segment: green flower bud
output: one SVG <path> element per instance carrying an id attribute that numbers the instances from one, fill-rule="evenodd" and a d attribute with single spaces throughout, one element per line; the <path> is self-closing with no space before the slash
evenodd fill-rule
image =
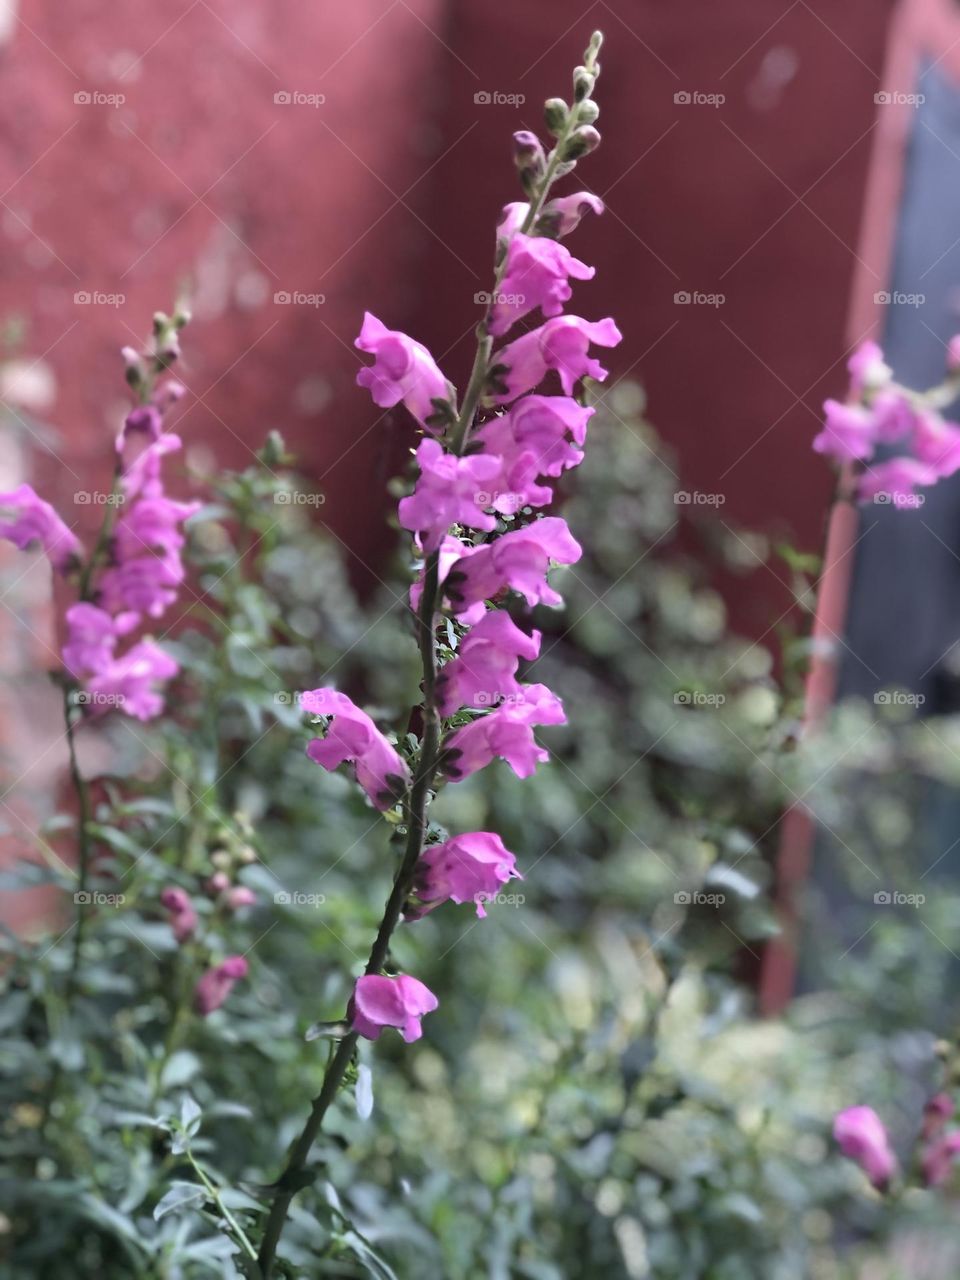
<path id="1" fill-rule="evenodd" d="M 595 82 L 595 76 L 584 66 L 577 66 L 573 74 L 574 98 L 577 103 L 584 101 L 592 93 Z"/>
<path id="2" fill-rule="evenodd" d="M 596 102 L 591 99 L 587 99 L 579 104 L 578 113 L 578 119 L 580 124 L 587 125 L 593 124 L 598 118 L 600 113 L 600 109 Z"/>
<path id="3" fill-rule="evenodd" d="M 553 137 L 559 137 L 566 126 L 570 109 L 562 98 L 551 98 L 544 103 L 544 115 L 547 128 Z"/>
<path id="4" fill-rule="evenodd" d="M 564 149 L 563 156 L 564 161 L 576 160 L 592 152 L 599 146 L 601 139 L 599 132 L 591 126 L 584 126 L 577 129 L 568 141 Z"/>

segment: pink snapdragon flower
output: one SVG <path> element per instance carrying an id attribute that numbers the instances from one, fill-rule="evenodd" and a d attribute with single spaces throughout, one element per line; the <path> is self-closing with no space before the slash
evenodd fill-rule
<path id="1" fill-rule="evenodd" d="M 418 447 L 416 456 L 420 471 L 414 494 L 401 500 L 398 509 L 400 523 L 405 529 L 421 533 L 425 550 L 432 551 L 438 547 L 451 524 L 459 523 L 483 531 L 493 531 L 497 522 L 482 509 L 491 504 L 492 486 L 502 471 L 502 460 L 495 456 L 477 454 L 461 457 L 445 452 L 438 441 L 425 438 Z"/>
<path id="2" fill-rule="evenodd" d="M 878 498 L 898 508 L 915 507 L 918 503 L 915 488 L 928 486 L 936 482 L 937 474 L 933 467 L 909 457 L 901 456 L 870 465 L 860 477 L 858 484 L 858 496 L 863 502 Z"/>
<path id="3" fill-rule="evenodd" d="M 825 425 L 823 429 L 813 440 L 814 451 L 828 455 L 840 463 L 866 459 L 872 456 L 876 442 L 876 421 L 870 410 L 859 404 L 845 404 L 830 398 L 824 402 Z"/>
<path id="4" fill-rule="evenodd" d="M 960 469 L 960 427 L 943 419 L 941 415 L 932 409 L 923 408 L 916 413 L 913 440 L 913 451 L 918 461 L 932 467 L 936 478 L 947 478 Z"/>
<path id="5" fill-rule="evenodd" d="M 375 356 L 374 364 L 359 370 L 356 383 L 369 390 L 375 405 L 386 408 L 402 402 L 421 425 L 428 428 L 428 420 L 438 412 L 434 400 L 452 401 L 452 390 L 427 348 L 402 332 L 388 330 L 379 319 L 366 311 L 360 333 L 355 342 L 356 347 Z"/>
<path id="6" fill-rule="evenodd" d="M 170 922 L 177 942 L 182 944 L 193 936 L 199 923 L 199 917 L 188 894 L 180 887 L 166 887 L 161 893 L 160 901 L 170 914 Z"/>
<path id="7" fill-rule="evenodd" d="M 563 238 L 575 229 L 586 212 L 591 211 L 599 215 L 604 211 L 603 201 L 593 193 L 582 191 L 548 201 L 539 214 L 537 221 L 537 230 L 556 239 Z M 497 233 L 499 238 L 510 240 L 523 224 L 529 212 L 530 206 L 528 202 L 513 202 L 504 206 L 498 224 Z"/>
<path id="8" fill-rule="evenodd" d="M 593 323 L 576 316 L 562 315 L 548 320 L 538 328 L 519 337 L 496 353 L 497 384 L 493 398 L 496 403 L 507 403 L 537 386 L 552 368 L 558 373 L 565 394 L 571 395 L 577 382 L 586 375 L 603 382 L 609 372 L 588 354 L 590 343 L 610 348 L 618 345 L 623 336 L 610 317 Z"/>
<path id="9" fill-rule="evenodd" d="M 194 989 L 194 1008 L 199 1015 L 205 1017 L 223 1005 L 237 981 L 247 976 L 249 967 L 246 959 L 238 954 L 228 957 L 218 965 L 207 970 L 199 979 Z"/>
<path id="10" fill-rule="evenodd" d="M 523 686 L 520 695 L 454 732 L 445 742 L 443 769 L 451 779 L 458 781 L 483 768 L 498 756 L 506 761 L 518 777 L 525 778 L 534 773 L 538 763 L 548 761 L 549 753 L 535 742 L 533 726 L 567 723 L 560 699 L 542 684 Z"/>
<path id="11" fill-rule="evenodd" d="M 477 621 L 483 615 L 483 601 L 490 599 L 506 588 L 519 592 L 531 607 L 538 603 L 557 605 L 562 602 L 560 595 L 548 585 L 547 572 L 551 563 L 568 565 L 578 562 L 583 550 L 570 533 L 566 521 L 560 517 L 544 517 L 516 530 L 512 530 L 489 544 L 467 550 L 466 554 L 450 566 L 444 581 L 444 591 L 453 613 L 468 623 Z"/>
<path id="12" fill-rule="evenodd" d="M 405 975 L 394 976 L 364 975 L 357 980 L 348 1008 L 347 1016 L 354 1029 L 361 1037 L 377 1041 L 384 1027 L 395 1027 L 401 1030 L 405 1041 L 411 1043 L 422 1037 L 421 1017 L 439 1007 L 437 997 L 418 979 Z"/>
<path id="13" fill-rule="evenodd" d="M 488 707 L 496 705 L 505 698 L 522 697 L 522 687 L 515 678 L 520 659 L 533 660 L 539 655 L 541 639 L 539 630 L 528 634 L 516 626 L 508 614 L 501 610 L 491 610 L 466 635 L 461 643 L 457 657 L 445 665 L 439 675 L 439 708 L 442 715 L 450 715 L 460 707 Z"/>
<path id="14" fill-rule="evenodd" d="M 854 1106 L 839 1113 L 835 1118 L 833 1132 L 843 1154 L 859 1164 L 875 1187 L 885 1189 L 897 1168 L 896 1158 L 889 1144 L 887 1132 L 878 1115 L 872 1108 L 865 1106 Z"/>
<path id="15" fill-rule="evenodd" d="M 893 371 L 884 361 L 882 349 L 875 341 L 867 340 L 860 344 L 851 355 L 847 363 L 847 368 L 851 376 L 851 396 L 855 399 L 860 399 L 864 392 L 876 391 L 885 386 L 892 380 Z"/>
<path id="16" fill-rule="evenodd" d="M 488 453 L 500 455 L 507 466 L 524 454 L 533 454 L 536 464 L 535 473 L 556 477 L 564 471 L 581 464 L 587 424 L 595 411 L 593 407 L 582 406 L 570 397 L 528 395 L 515 402 L 507 412 L 484 423 L 475 435 Z"/>
<path id="17" fill-rule="evenodd" d="M 577 259 L 559 242 L 540 236 L 530 236 L 517 231 L 510 240 L 504 274 L 489 313 L 488 329 L 493 336 L 503 336 L 516 321 L 538 308 L 545 318 L 560 316 L 564 303 L 573 295 L 569 279 L 589 280 L 595 275 L 594 269 Z"/>
<path id="18" fill-rule="evenodd" d="M 478 918 L 486 918 L 485 903 L 496 897 L 502 886 L 512 878 L 523 878 L 517 870 L 515 855 L 506 848 L 497 833 L 475 832 L 454 837 L 426 848 L 419 859 L 414 887 L 419 902 L 409 904 L 404 913 L 407 920 L 417 920 L 447 900 L 459 904 L 474 901 Z"/>
<path id="19" fill-rule="evenodd" d="M 98 670 L 85 684 L 95 712 L 117 706 L 130 716 L 145 721 L 155 717 L 164 709 L 164 698 L 153 686 L 171 678 L 179 672 L 179 664 L 153 641 L 147 639 L 139 642 L 126 652 Z"/>
<path id="20" fill-rule="evenodd" d="M 27 549 L 31 544 L 38 543 L 56 570 L 64 574 L 76 565 L 82 549 L 78 538 L 59 516 L 51 505 L 40 498 L 29 484 L 23 483 L 14 490 L 0 494 L 0 510 L 7 510 L 12 518 L 0 520 L 0 538 L 11 541 L 21 550 Z"/>
<path id="21" fill-rule="evenodd" d="M 372 719 L 345 695 L 331 688 L 319 688 L 301 694 L 300 704 L 307 713 L 331 717 L 324 737 L 313 739 L 307 746 L 307 755 L 324 769 L 331 771 L 348 761 L 354 764 L 357 781 L 377 808 L 381 810 L 389 809 L 410 782 L 410 769 L 386 738 L 377 728 Z"/>
<path id="22" fill-rule="evenodd" d="M 138 614 L 130 612 L 113 616 L 97 606 L 87 602 L 77 602 L 66 611 L 67 639 L 63 647 L 62 656 L 67 669 L 77 680 L 103 671 L 111 664 L 118 638 L 130 632 L 139 622 Z"/>
<path id="23" fill-rule="evenodd" d="M 243 885 L 236 885 L 228 889 L 226 893 L 226 905 L 231 911 L 235 911 L 254 906 L 258 901 L 256 893 L 248 887 Z"/>
<path id="24" fill-rule="evenodd" d="M 939 1186 L 949 1179 L 955 1167 L 957 1159 L 960 1155 L 960 1130 L 954 1130 L 949 1133 L 937 1138 L 926 1147 L 921 1158 L 921 1169 L 924 1183 L 928 1186 Z"/>

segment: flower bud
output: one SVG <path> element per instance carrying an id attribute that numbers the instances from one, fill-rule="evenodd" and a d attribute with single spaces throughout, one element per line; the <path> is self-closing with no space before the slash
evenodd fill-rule
<path id="1" fill-rule="evenodd" d="M 576 160 L 592 152 L 599 146 L 601 139 L 599 132 L 593 127 L 588 125 L 578 128 L 569 139 L 564 149 L 563 158 L 566 161 Z"/>
<path id="2" fill-rule="evenodd" d="M 575 102 L 580 103 L 589 97 L 593 90 L 596 77 L 584 66 L 577 66 L 573 74 L 574 98 Z"/>
<path id="3" fill-rule="evenodd" d="M 212 865 L 216 868 L 222 870 L 231 868 L 232 862 L 232 856 L 228 850 L 220 848 L 214 851 L 211 855 L 210 860 Z"/>
<path id="4" fill-rule="evenodd" d="M 585 125 L 589 125 L 595 122 L 599 118 L 600 110 L 598 105 L 593 99 L 587 99 L 579 104 L 578 119 L 580 124 Z"/>
<path id="5" fill-rule="evenodd" d="M 529 192 L 544 175 L 546 168 L 546 158 L 542 145 L 536 135 L 529 131 L 518 131 L 513 136 L 513 157 L 524 189 Z"/>
<path id="6" fill-rule="evenodd" d="M 231 882 L 229 877 L 226 872 L 221 870 L 214 873 L 207 881 L 205 885 L 205 889 L 210 896 L 217 896 L 230 888 Z"/>
<path id="7" fill-rule="evenodd" d="M 569 108 L 564 100 L 560 98 L 551 98 L 544 103 L 544 115 L 547 128 L 553 137 L 559 137 L 566 126 L 569 112 Z"/>

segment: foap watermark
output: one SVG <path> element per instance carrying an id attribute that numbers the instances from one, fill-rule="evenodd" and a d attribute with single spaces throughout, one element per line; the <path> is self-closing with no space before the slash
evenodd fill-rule
<path id="1" fill-rule="evenodd" d="M 892 291 L 881 290 L 874 293 L 873 298 L 875 305 L 904 306 L 918 308 L 926 304 L 926 295 L 922 293 L 903 292 L 898 290 Z"/>
<path id="2" fill-rule="evenodd" d="M 718 507 L 724 505 L 727 497 L 721 493 L 710 493 L 699 491 L 675 491 L 674 496 L 674 505 L 711 506 Z"/>
<path id="3" fill-rule="evenodd" d="M 85 690 L 73 690 L 69 699 L 72 705 L 94 708 L 115 707 L 122 707 L 126 700 L 125 695 L 118 693 L 107 693 Z"/>
<path id="4" fill-rule="evenodd" d="M 906 93 L 898 91 L 879 91 L 874 94 L 874 105 L 889 105 L 919 107 L 925 103 L 927 97 L 922 93 Z"/>
<path id="5" fill-rule="evenodd" d="M 717 907 L 725 904 L 726 896 L 722 893 L 709 893 L 698 890 L 683 890 L 675 892 L 673 900 L 676 905 L 687 906 L 697 906 L 701 905 Z"/>
<path id="6" fill-rule="evenodd" d="M 276 91 L 273 96 L 274 105 L 295 106 L 304 106 L 317 108 L 325 104 L 327 98 L 323 93 L 307 92 L 296 90 Z"/>
<path id="7" fill-rule="evenodd" d="M 85 106 L 105 106 L 117 109 L 126 102 L 126 96 L 122 93 L 108 93 L 96 90 L 82 90 L 74 93 L 73 98 L 74 105 Z"/>
<path id="8" fill-rule="evenodd" d="M 900 509 L 917 509 L 923 506 L 926 500 L 926 495 L 922 493 L 895 491 L 879 491 L 872 497 L 875 505 L 892 505 Z"/>
<path id="9" fill-rule="evenodd" d="M 474 294 L 474 304 L 486 306 L 494 305 L 511 307 L 516 306 L 523 306 L 527 303 L 525 295 L 517 293 L 493 292 L 480 291 Z"/>
<path id="10" fill-rule="evenodd" d="M 325 904 L 326 898 L 324 894 L 316 893 L 307 893 L 299 891 L 279 891 L 273 895 L 274 904 L 281 906 L 319 908 Z"/>
<path id="11" fill-rule="evenodd" d="M 891 905 L 900 906 L 912 906 L 916 908 L 925 904 L 926 896 L 921 893 L 907 894 L 894 889 L 887 891 L 877 891 L 873 897 L 874 904 L 880 906 L 887 906 Z"/>
<path id="12" fill-rule="evenodd" d="M 492 105 L 523 106 L 526 101 L 526 96 L 521 93 L 504 92 L 499 90 L 481 90 L 474 93 L 473 100 L 475 105 Z"/>
<path id="13" fill-rule="evenodd" d="M 284 290 L 275 292 L 273 296 L 274 305 L 286 305 L 319 307 L 325 304 L 326 298 L 323 293 L 306 292 L 298 290 L 288 291 Z"/>
<path id="14" fill-rule="evenodd" d="M 484 708 L 515 705 L 525 705 L 526 697 L 523 692 L 509 693 L 504 693 L 498 690 L 476 690 L 473 695 L 470 705 L 477 708 Z"/>
<path id="15" fill-rule="evenodd" d="M 474 895 L 473 902 L 479 906 L 487 906 L 491 905 L 519 907 L 525 904 L 526 898 L 523 893 L 489 893 L 481 892 Z"/>
<path id="16" fill-rule="evenodd" d="M 126 296 L 121 293 L 110 293 L 97 290 L 79 290 L 74 293 L 73 300 L 75 305 L 110 306 L 117 308 L 123 306 L 126 302 Z"/>
<path id="17" fill-rule="evenodd" d="M 719 707 L 725 704 L 727 696 L 721 693 L 711 693 L 698 690 L 681 690 L 674 693 L 673 700 L 675 705 L 702 707 Z"/>
<path id="18" fill-rule="evenodd" d="M 700 91 L 676 91 L 673 96 L 674 104 L 679 105 L 709 106 L 715 108 L 722 106 L 726 100 L 726 96 L 722 93 L 707 93 Z"/>
<path id="19" fill-rule="evenodd" d="M 481 508 L 495 507 L 501 514 L 514 515 L 527 504 L 527 496 L 524 492 L 502 491 L 497 490 L 493 491 L 477 491 L 473 496 L 476 505 Z"/>
<path id="20" fill-rule="evenodd" d="M 924 705 L 926 701 L 925 695 L 901 690 L 883 690 L 875 693 L 873 700 L 876 705 L 889 706 L 906 706 L 918 708 Z"/>
<path id="21" fill-rule="evenodd" d="M 74 904 L 82 906 L 110 907 L 117 908 L 123 906 L 127 899 L 123 893 L 106 893 L 98 891 L 85 890 L 76 892 L 73 896 Z"/>
<path id="22" fill-rule="evenodd" d="M 304 506 L 320 506 L 325 504 L 326 496 L 323 492 L 316 491 L 312 492 L 296 490 L 280 490 L 274 494 L 274 504 L 279 505 Z"/>
<path id="23" fill-rule="evenodd" d="M 674 293 L 673 300 L 675 305 L 690 305 L 709 306 L 717 308 L 725 304 L 726 296 L 721 293 L 710 293 L 699 291 L 689 291 L 684 290 Z"/>
<path id="24" fill-rule="evenodd" d="M 73 496 L 75 505 L 106 506 L 122 506 L 126 499 L 125 493 L 110 491 L 76 491 Z"/>

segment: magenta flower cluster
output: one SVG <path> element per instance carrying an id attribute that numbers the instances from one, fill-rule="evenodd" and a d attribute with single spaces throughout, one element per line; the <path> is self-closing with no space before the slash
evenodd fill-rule
<path id="1" fill-rule="evenodd" d="M 183 395 L 183 385 L 171 379 L 151 389 L 148 401 L 131 409 L 116 440 L 118 482 L 105 507 L 121 511 L 106 545 L 107 562 L 101 567 L 94 557 L 81 579 L 81 598 L 67 609 L 63 662 L 69 676 L 80 687 L 82 704 L 94 715 L 115 707 L 140 720 L 153 719 L 164 707 L 164 698 L 157 688 L 179 672 L 178 663 L 151 638 L 140 638 L 118 653 L 118 646 L 148 619 L 159 619 L 175 600 L 186 575 L 181 555 L 185 541 L 182 524 L 201 507 L 199 502 L 178 502 L 164 493 L 162 459 L 182 446 L 180 437 L 164 430 L 164 414 Z M 66 575 L 82 569 L 84 552 L 78 539 L 52 508 L 26 483 L 0 497 L 0 508 L 9 514 L 0 523 L 0 535 L 23 549 L 38 543 L 56 570 Z M 146 380 L 138 355 L 130 349 L 123 350 L 128 369 L 136 369 L 141 383 Z"/>
<path id="2" fill-rule="evenodd" d="M 856 494 L 862 501 L 874 500 L 903 509 L 918 506 L 917 490 L 930 486 L 960 470 L 960 426 L 943 418 L 941 408 L 955 399 L 960 388 L 960 334 L 949 343 L 946 380 L 927 392 L 916 392 L 894 381 L 892 369 L 885 363 L 881 348 L 870 340 L 858 347 L 848 362 L 850 388 L 846 402 L 829 399 L 824 402 L 825 425 L 813 442 L 814 449 L 841 464 L 852 464 L 856 469 Z"/>
<path id="3" fill-rule="evenodd" d="M 899 1171 L 899 1165 L 886 1129 L 876 1111 L 868 1106 L 858 1105 L 840 1112 L 834 1120 L 834 1136 L 843 1154 L 859 1164 L 875 1188 L 886 1191 Z M 918 1136 L 917 1164 L 922 1185 L 929 1187 L 941 1186 L 952 1177 L 960 1152 L 960 1129 L 947 1127 L 955 1109 L 953 1100 L 947 1093 L 941 1092 L 930 1098 L 924 1109 L 922 1128 Z"/>
<path id="4" fill-rule="evenodd" d="M 574 397 L 582 378 L 604 379 L 607 371 L 591 353 L 591 346 L 615 347 L 621 336 L 612 318 L 591 322 L 561 310 L 572 294 L 571 280 L 589 280 L 595 273 L 559 243 L 588 209 L 600 214 L 603 203 L 585 191 L 546 204 L 535 217 L 525 202 L 506 206 L 498 228 L 500 272 L 484 325 L 491 340 L 505 338 L 519 321 L 539 310 L 544 322 L 491 351 L 485 372 L 480 419 L 468 441 L 452 429 L 457 420 L 454 389 L 425 346 L 367 313 L 355 345 L 375 359 L 357 375 L 378 406 L 405 405 L 425 434 L 415 453 L 419 473 L 413 493 L 399 501 L 399 521 L 434 568 L 440 613 L 432 622 L 456 626 L 456 653 L 436 674 L 435 707 L 444 725 L 439 767 L 448 781 L 460 781 L 499 758 L 525 779 L 549 756 L 534 735 L 537 727 L 565 723 L 562 701 L 541 683 L 524 683 L 519 667 L 538 658 L 542 636 L 501 607 L 512 592 L 528 606 L 562 603 L 547 579 L 551 566 L 575 564 L 582 552 L 562 518 L 537 514 L 554 498 L 550 481 L 582 461 L 587 424 L 594 411 Z M 323 718 L 324 731 L 307 746 L 308 756 L 329 771 L 347 762 L 375 808 L 386 810 L 403 801 L 411 785 L 411 771 L 397 749 L 364 711 L 335 689 L 319 688 L 300 696 L 304 710 Z M 413 923 L 446 902 L 473 904 L 480 919 L 510 879 L 519 877 L 515 856 L 496 834 L 481 830 L 426 844 L 419 856 L 402 918 Z M 421 1036 L 420 1018 L 437 1007 L 435 996 L 416 977 L 370 972 L 357 980 L 347 1016 L 356 1034 L 376 1040 L 383 1027 L 397 1027 L 409 1042 Z M 427 565 L 409 592 L 412 610 L 421 612 Z M 555 377 L 560 386 L 537 393 L 542 382 Z"/>

